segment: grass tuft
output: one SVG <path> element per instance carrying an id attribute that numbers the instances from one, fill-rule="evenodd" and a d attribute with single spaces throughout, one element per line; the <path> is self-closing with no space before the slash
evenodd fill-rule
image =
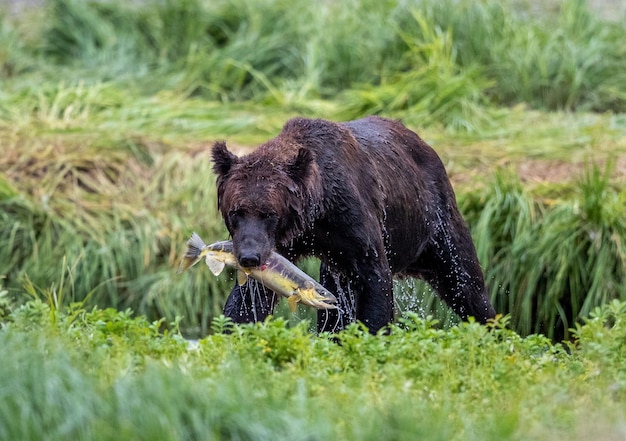
<path id="1" fill-rule="evenodd" d="M 536 199 L 514 179 L 496 175 L 496 181 L 486 194 L 471 197 L 460 203 L 471 224 L 480 259 L 486 269 L 486 278 L 497 311 L 511 314 L 513 327 L 524 335 L 539 332 L 557 340 L 568 337 L 570 328 L 594 308 L 613 300 L 626 298 L 625 284 L 626 280 L 626 250 L 623 239 L 626 232 L 626 224 L 623 220 L 624 191 L 610 186 L 611 162 L 603 172 L 598 166 L 590 165 L 578 182 L 571 198 L 558 199 Z"/>

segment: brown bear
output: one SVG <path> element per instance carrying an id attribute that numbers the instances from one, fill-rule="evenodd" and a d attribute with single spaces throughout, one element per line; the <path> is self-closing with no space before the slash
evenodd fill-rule
<path id="1" fill-rule="evenodd" d="M 338 297 L 338 309 L 318 311 L 318 331 L 337 331 L 358 319 L 374 334 L 393 320 L 394 309 L 392 276 L 422 277 L 463 320 L 471 316 L 482 323 L 495 316 L 469 231 L 457 208 L 454 193 L 441 160 L 433 149 L 416 134 L 397 121 L 376 117 L 340 123 L 317 119 L 294 118 L 288 121 L 279 135 L 240 158 L 229 151 L 223 141 L 215 143 L 212 150 L 213 167 L 217 177 L 218 206 L 232 239 L 235 256 L 243 268 L 260 266 L 274 249 L 294 261 L 304 256 L 315 256 L 321 260 L 320 283 Z M 273 311 L 279 297 L 251 279 L 244 286 L 235 285 L 226 303 L 223 313 L 238 323 L 262 320 Z"/>

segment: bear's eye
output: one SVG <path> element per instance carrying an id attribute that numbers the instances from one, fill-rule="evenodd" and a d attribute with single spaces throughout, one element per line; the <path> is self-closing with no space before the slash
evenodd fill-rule
<path id="1" fill-rule="evenodd" d="M 230 211 L 227 216 L 228 220 L 229 223 L 234 227 L 236 227 L 239 221 L 244 215 L 243 210 L 238 209 L 236 210 Z"/>
<path id="2" fill-rule="evenodd" d="M 243 210 L 239 209 L 237 209 L 229 212 L 228 215 L 229 218 L 242 217 L 243 215 Z"/>
<path id="3" fill-rule="evenodd" d="M 276 212 L 270 211 L 268 212 L 263 212 L 260 216 L 261 219 L 266 220 L 273 220 L 278 218 L 278 214 Z"/>
<path id="4" fill-rule="evenodd" d="M 259 218 L 264 224 L 268 231 L 268 232 L 273 231 L 275 230 L 279 222 L 279 217 L 277 213 L 272 211 L 267 211 L 269 212 L 264 212 L 260 214 Z"/>

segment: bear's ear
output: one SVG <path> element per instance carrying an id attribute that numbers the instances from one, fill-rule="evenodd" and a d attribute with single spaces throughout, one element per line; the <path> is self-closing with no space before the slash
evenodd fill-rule
<path id="1" fill-rule="evenodd" d="M 289 176 L 297 185 L 302 186 L 308 179 L 312 172 L 311 165 L 314 159 L 314 153 L 306 148 L 300 148 L 297 155 L 287 166 L 287 172 Z"/>
<path id="2" fill-rule="evenodd" d="M 217 141 L 213 146 L 212 151 L 213 171 L 219 176 L 225 176 L 230 170 L 234 164 L 238 161 L 238 157 L 233 154 L 228 150 L 224 141 Z"/>

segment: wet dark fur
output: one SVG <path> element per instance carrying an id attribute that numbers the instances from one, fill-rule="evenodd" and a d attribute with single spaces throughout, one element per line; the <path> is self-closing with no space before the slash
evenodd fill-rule
<path id="1" fill-rule="evenodd" d="M 469 232 L 457 208 L 453 191 L 438 155 L 425 142 L 399 122 L 375 117 L 343 123 L 298 118 L 288 121 L 279 135 L 240 158 L 229 152 L 222 141 L 213 146 L 214 170 L 218 177 L 218 204 L 233 241 L 236 256 L 244 266 L 264 261 L 273 248 L 293 260 L 310 254 L 322 260 L 320 282 L 339 297 L 340 311 L 318 311 L 318 327 L 320 331 L 342 329 L 348 322 L 359 319 L 374 333 L 393 320 L 392 275 L 420 277 L 426 280 L 462 319 L 473 316 L 482 323 L 496 315 L 486 293 L 483 276 Z M 225 306 L 225 314 L 238 322 L 263 320 L 273 309 L 278 298 L 259 286 L 235 286 Z"/>

